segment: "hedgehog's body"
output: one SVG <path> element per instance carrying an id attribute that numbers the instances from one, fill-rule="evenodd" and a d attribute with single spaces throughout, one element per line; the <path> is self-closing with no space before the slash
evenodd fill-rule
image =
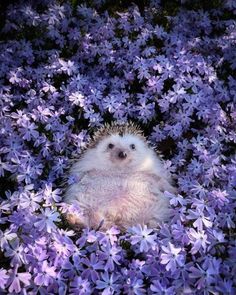
<path id="1" fill-rule="evenodd" d="M 132 125 L 118 126 L 115 125 L 100 131 L 97 136 L 97 141 L 93 141 L 91 148 L 87 149 L 81 158 L 71 167 L 70 174 L 75 176 L 79 181 L 69 186 L 66 192 L 65 201 L 72 204 L 77 200 L 84 215 L 77 216 L 68 214 L 68 218 L 69 222 L 82 226 L 87 226 L 95 228 L 103 222 L 102 227 L 105 229 L 113 225 L 117 225 L 121 228 L 125 228 L 139 223 L 154 226 L 159 222 L 167 219 L 169 214 L 168 201 L 163 193 L 164 189 L 173 193 L 174 189 L 166 172 L 163 167 L 161 162 L 152 149 L 148 147 L 144 137 L 141 135 L 139 130 Z"/>

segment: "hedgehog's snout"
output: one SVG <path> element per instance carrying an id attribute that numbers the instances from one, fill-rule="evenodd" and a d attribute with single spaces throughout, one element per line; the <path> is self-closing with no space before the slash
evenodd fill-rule
<path id="1" fill-rule="evenodd" d="M 126 149 L 120 148 L 116 147 L 118 148 L 114 148 L 110 153 L 110 160 L 113 162 L 118 163 L 116 162 L 121 162 L 122 160 L 122 162 L 128 159 L 129 159 L 129 153 Z"/>
<path id="2" fill-rule="evenodd" d="M 121 151 L 118 153 L 118 157 L 121 159 L 125 159 L 127 157 L 127 153 L 123 151 Z"/>

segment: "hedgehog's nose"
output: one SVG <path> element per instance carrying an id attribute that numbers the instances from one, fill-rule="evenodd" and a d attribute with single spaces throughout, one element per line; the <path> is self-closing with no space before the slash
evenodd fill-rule
<path id="1" fill-rule="evenodd" d="M 120 159 L 124 159 L 128 156 L 127 155 L 124 151 L 120 151 L 118 154 L 118 156 Z"/>

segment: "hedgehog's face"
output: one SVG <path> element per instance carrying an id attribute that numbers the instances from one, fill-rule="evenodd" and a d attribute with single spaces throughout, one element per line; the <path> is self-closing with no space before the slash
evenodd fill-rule
<path id="1" fill-rule="evenodd" d="M 107 169 L 111 168 L 112 169 L 116 168 L 120 169 L 124 168 L 125 169 L 129 168 L 139 170 L 149 161 L 153 154 L 153 151 L 148 147 L 146 143 L 137 136 L 129 134 L 125 134 L 122 136 L 116 134 L 108 137 L 104 139 L 97 145 L 96 150 L 97 155 L 100 160 L 100 169 Z"/>

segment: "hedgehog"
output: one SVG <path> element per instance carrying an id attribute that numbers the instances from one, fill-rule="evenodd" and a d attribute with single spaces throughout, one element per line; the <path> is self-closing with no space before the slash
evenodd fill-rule
<path id="1" fill-rule="evenodd" d="M 175 190 L 173 182 L 169 174 L 165 169 L 161 159 L 147 140 L 142 131 L 136 124 L 130 122 L 122 124 L 114 123 L 105 125 L 97 131 L 80 157 L 73 164 L 69 172 L 69 177 L 73 177 L 77 180 L 67 187 L 64 198 L 65 202 L 72 205 L 76 203 L 80 206 L 81 214 L 67 213 L 66 218 L 69 223 L 78 228 L 82 228 L 86 227 L 97 229 L 106 230 L 113 226 L 126 230 L 130 227 L 139 224 L 151 227 L 156 227 L 162 222 L 167 221 L 170 217 L 169 201 L 164 194 L 164 190 L 174 194 Z"/>

